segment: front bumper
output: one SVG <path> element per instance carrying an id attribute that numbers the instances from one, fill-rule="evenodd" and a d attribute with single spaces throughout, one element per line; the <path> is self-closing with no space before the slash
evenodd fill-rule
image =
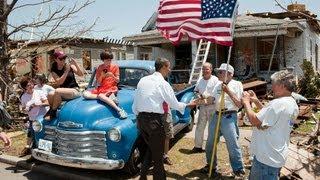
<path id="1" fill-rule="evenodd" d="M 38 149 L 33 149 L 32 151 L 32 155 L 35 159 L 46 162 L 59 165 L 70 167 L 81 168 L 85 169 L 106 170 L 111 170 L 120 169 L 124 167 L 124 161 L 122 160 L 114 160 L 98 158 L 85 158 L 67 157 L 54 154 L 50 152 L 45 151 Z"/>

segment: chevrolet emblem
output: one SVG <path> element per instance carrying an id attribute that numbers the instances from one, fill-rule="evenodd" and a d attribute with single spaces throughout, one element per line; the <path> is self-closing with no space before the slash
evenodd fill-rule
<path id="1" fill-rule="evenodd" d="M 62 122 L 59 122 L 58 125 L 59 127 L 70 128 L 79 128 L 77 129 L 82 128 L 83 128 L 83 124 L 76 123 L 71 121 L 66 121 Z"/>

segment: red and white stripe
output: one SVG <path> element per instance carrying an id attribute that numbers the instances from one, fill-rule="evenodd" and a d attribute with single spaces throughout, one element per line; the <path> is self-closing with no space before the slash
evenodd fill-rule
<path id="1" fill-rule="evenodd" d="M 232 18 L 214 18 L 203 20 L 201 20 L 201 0 L 161 0 L 160 5 L 158 11 L 157 25 L 157 29 L 161 32 L 163 36 L 171 41 L 176 45 L 182 38 L 184 34 L 190 39 L 203 39 L 219 44 L 227 46 L 232 46 Z"/>

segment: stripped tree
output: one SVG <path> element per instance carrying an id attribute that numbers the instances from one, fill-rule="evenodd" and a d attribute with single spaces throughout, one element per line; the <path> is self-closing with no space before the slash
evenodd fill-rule
<path id="1" fill-rule="evenodd" d="M 8 75 L 8 71 L 11 59 L 20 58 L 21 54 L 20 51 L 35 39 L 41 41 L 45 41 L 54 38 L 69 37 L 70 40 L 89 33 L 92 28 L 95 24 L 95 22 L 86 26 L 82 20 L 74 20 L 77 13 L 94 2 L 93 0 L 87 0 L 82 2 L 47 0 L 39 0 L 39 2 L 33 1 L 30 4 L 30 1 L 14 0 L 0 0 L 0 86 L 2 90 L 8 90 L 8 84 L 10 84 L 11 80 Z M 17 12 L 22 12 L 29 8 L 32 8 L 37 10 L 33 16 L 28 22 L 18 23 L 14 21 L 10 24 L 9 19 L 10 16 Z M 16 44 L 19 42 L 15 53 L 12 53 L 10 48 L 12 44 Z M 34 51 L 26 56 L 34 56 L 38 53 L 39 54 L 43 52 Z M 2 91 L 2 95 L 6 98 L 6 91 Z"/>

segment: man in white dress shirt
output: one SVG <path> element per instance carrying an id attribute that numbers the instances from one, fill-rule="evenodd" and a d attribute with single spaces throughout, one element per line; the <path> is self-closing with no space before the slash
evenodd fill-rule
<path id="1" fill-rule="evenodd" d="M 170 61 L 164 58 L 158 58 L 155 63 L 155 68 L 156 72 L 151 75 L 144 77 L 139 81 L 134 99 L 132 108 L 133 112 L 137 115 L 137 126 L 148 147 L 147 151 L 145 155 L 140 175 L 140 179 L 147 180 L 147 172 L 150 166 L 151 160 L 152 160 L 154 165 L 153 170 L 153 179 L 158 180 L 162 180 L 166 179 L 163 161 L 164 145 L 165 135 L 163 123 L 164 121 L 164 117 L 163 102 L 166 102 L 170 108 L 178 110 L 179 112 L 183 114 L 186 106 L 194 106 L 194 103 L 187 104 L 180 102 L 176 99 L 175 94 L 172 88 L 168 82 L 164 78 L 169 74 L 170 70 Z"/>
<path id="2" fill-rule="evenodd" d="M 207 123 L 212 117 L 214 112 L 215 112 L 214 107 L 215 106 L 211 103 L 207 104 L 204 104 L 199 106 L 199 114 L 196 128 L 195 133 L 195 143 L 194 147 L 192 151 L 195 153 L 203 152 L 204 150 L 202 149 L 204 136 L 204 131 L 206 127 Z M 208 99 L 209 96 L 215 86 L 218 82 L 218 78 L 216 76 L 212 75 L 212 64 L 208 62 L 205 62 L 202 68 L 202 72 L 203 76 L 196 84 L 194 91 L 197 93 L 199 93 L 202 99 Z"/>
<path id="3" fill-rule="evenodd" d="M 290 135 L 294 122 L 298 115 L 299 109 L 294 98 L 291 95 L 295 88 L 295 79 L 293 74 L 286 70 L 282 70 L 273 74 L 271 77 L 272 83 L 272 89 L 275 99 L 271 101 L 264 107 L 258 99 L 253 91 L 245 92 L 243 94 L 242 102 L 246 111 L 249 120 L 254 127 L 252 135 L 251 147 L 251 153 L 254 157 L 250 173 L 249 180 L 255 180 L 265 179 L 270 180 L 277 180 L 281 168 L 285 163 L 288 153 L 288 148 L 290 141 Z M 260 111 L 256 114 L 252 109 L 251 102 L 253 102 Z"/>
<path id="4" fill-rule="evenodd" d="M 244 169 L 242 158 L 242 154 L 239 143 L 238 144 L 239 131 L 237 123 L 237 112 L 242 106 L 241 99 L 243 91 L 243 86 L 241 82 L 232 79 L 234 72 L 234 68 L 230 65 L 225 64 L 227 63 L 222 63 L 220 67 L 216 69 L 218 74 L 217 74 L 219 81 L 211 94 L 215 100 L 215 112 L 213 118 L 209 123 L 209 129 L 208 138 L 206 146 L 206 157 L 208 165 L 203 168 L 202 172 L 208 173 L 209 165 L 211 161 L 212 152 L 214 140 L 215 133 L 215 129 L 217 121 L 220 108 L 220 98 L 223 90 L 225 92 L 224 103 L 224 107 L 222 107 L 222 114 L 219 135 L 218 139 L 222 135 L 226 141 L 229 158 L 230 162 L 233 172 L 236 176 L 242 176 L 245 174 Z M 214 157 L 213 168 L 213 172 L 214 176 L 218 175 L 217 170 L 217 159 L 218 158 Z M 225 82 L 225 80 L 227 74 L 227 78 Z"/>

